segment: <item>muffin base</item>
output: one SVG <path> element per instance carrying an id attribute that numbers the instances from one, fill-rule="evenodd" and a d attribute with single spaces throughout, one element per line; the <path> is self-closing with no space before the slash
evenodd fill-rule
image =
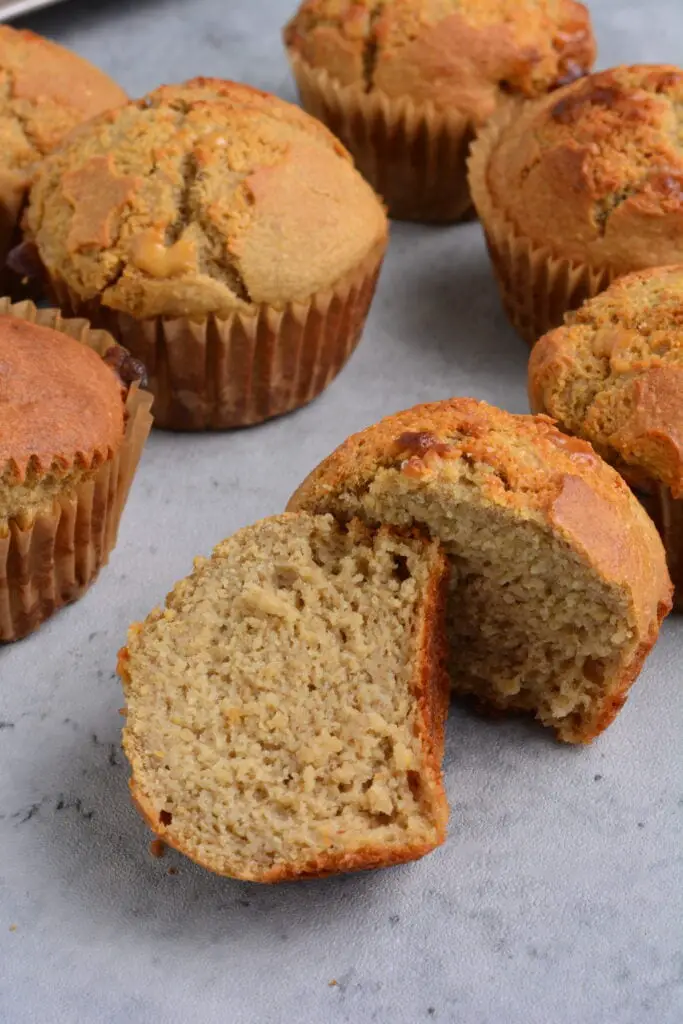
<path id="1" fill-rule="evenodd" d="M 18 517 L 10 519 L 5 530 L 0 525 L 0 642 L 14 641 L 32 632 L 56 610 L 80 597 L 94 581 L 115 545 L 121 516 L 144 445 L 151 428 L 151 395 L 134 384 L 129 391 L 126 403 L 126 425 L 123 443 L 114 457 L 103 464 L 90 479 L 25 521 Z M 92 330 L 84 320 L 64 320 L 57 310 L 37 309 L 30 301 L 12 305 L 9 299 L 1 299 L 0 315 L 11 315 L 65 333 L 103 355 L 115 342 L 104 331 Z"/>
<path id="2" fill-rule="evenodd" d="M 252 313 L 236 313 L 226 320 L 213 317 L 198 323 L 189 318 L 169 319 L 161 317 L 139 320 L 102 304 L 99 299 L 84 301 L 60 279 L 52 278 L 48 284 L 59 306 L 71 315 L 82 316 L 107 331 L 145 365 L 154 399 L 154 426 L 172 430 L 193 431 L 250 426 L 294 410 L 315 399 L 341 370 L 358 343 L 370 305 L 386 247 L 383 239 L 357 268 L 330 289 L 316 293 L 308 302 L 289 303 L 281 310 L 264 303 Z"/>
<path id="3" fill-rule="evenodd" d="M 352 155 L 358 169 L 384 201 L 392 218 L 429 223 L 453 223 L 470 214 L 472 204 L 467 179 L 467 155 L 474 133 L 470 119 L 456 111 L 439 111 L 432 105 L 415 105 L 410 99 L 392 99 L 379 92 L 366 93 L 358 87 L 338 85 L 325 70 L 311 68 L 295 53 L 289 50 L 289 59 L 304 109 L 321 121 L 339 138 Z"/>
<path id="4" fill-rule="evenodd" d="M 521 336 L 531 347 L 546 332 L 562 324 L 565 313 L 578 307 L 587 299 L 603 291 L 618 274 L 610 267 L 597 267 L 558 257 L 548 248 L 535 245 L 530 239 L 521 235 L 503 211 L 496 207 L 488 189 L 487 174 L 490 157 L 502 131 L 517 114 L 514 106 L 496 114 L 473 143 L 469 160 L 469 183 L 476 210 L 485 232 L 487 245 L 500 290 L 502 302 L 511 322 Z"/>

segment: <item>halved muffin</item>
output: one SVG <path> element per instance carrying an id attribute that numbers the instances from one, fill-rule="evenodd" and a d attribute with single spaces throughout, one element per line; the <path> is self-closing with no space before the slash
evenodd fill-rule
<path id="1" fill-rule="evenodd" d="M 127 702 L 124 748 L 132 767 L 131 791 L 143 816 L 162 839 L 214 872 L 253 881 L 269 882 L 384 866 L 420 857 L 444 841 L 448 812 L 440 770 L 449 691 L 442 660 L 445 560 L 436 543 L 384 529 L 374 533 L 357 523 L 341 528 L 332 518 L 301 514 L 274 517 L 247 527 L 219 545 L 210 559 L 197 559 L 193 574 L 176 585 L 165 604 L 133 628 L 118 661 Z"/>
<path id="2" fill-rule="evenodd" d="M 671 607 L 671 585 L 661 542 L 653 524 L 620 476 L 585 442 L 566 437 L 545 417 L 516 416 L 473 399 L 452 399 L 403 411 L 349 438 L 308 477 L 290 501 L 289 509 L 333 514 L 341 521 L 355 517 L 400 528 L 421 527 L 442 543 L 451 564 L 451 598 L 448 621 L 451 650 L 450 667 L 453 688 L 495 708 L 529 711 L 566 742 L 589 742 L 613 721 L 657 636 L 661 620 Z"/>

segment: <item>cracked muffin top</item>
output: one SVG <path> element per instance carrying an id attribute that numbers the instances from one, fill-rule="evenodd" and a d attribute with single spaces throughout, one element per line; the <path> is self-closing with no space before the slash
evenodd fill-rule
<path id="1" fill-rule="evenodd" d="M 533 411 L 549 413 L 565 431 L 586 439 L 634 485 L 647 491 L 661 482 L 670 488 L 675 499 L 683 497 L 683 265 L 634 272 L 616 280 L 608 289 L 565 318 L 565 325 L 546 334 L 533 349 L 529 366 L 529 393 Z"/>
<path id="2" fill-rule="evenodd" d="M 418 103 L 430 102 L 441 108 L 453 108 L 470 116 L 475 124 L 483 123 L 510 94 L 533 98 L 590 70 L 596 55 L 589 13 L 577 0 L 306 0 L 284 31 L 287 48 L 314 68 L 324 69 L 342 85 L 360 85 L 366 92 L 377 91 L 393 98 L 408 96 Z"/>
<path id="3" fill-rule="evenodd" d="M 110 108 L 126 102 L 127 98 L 123 90 L 106 75 L 79 56 L 52 42 L 25 30 L 19 31 L 0 25 L 0 139 L 2 143 L 0 159 L 0 195 L 12 218 L 18 215 L 31 170 L 36 161 L 53 149 L 75 125 Z"/>
<path id="4" fill-rule="evenodd" d="M 49 277 L 63 283 L 83 301 L 98 297 L 103 304 L 137 317 L 229 315 L 265 302 L 279 307 L 335 284 L 386 242 L 387 220 L 379 200 L 357 172 L 347 151 L 321 124 L 297 108 L 270 95 L 236 83 L 197 78 L 182 85 L 162 87 L 145 98 L 98 118 L 76 131 L 42 166 L 33 187 L 25 225 Z"/>
<path id="5" fill-rule="evenodd" d="M 683 70 L 670 65 L 640 65 L 611 69 L 590 76 L 525 108 L 518 118 L 502 129 L 488 161 L 487 186 L 493 204 L 515 230 L 536 245 L 549 248 L 554 255 L 599 267 L 611 267 L 615 273 L 680 262 L 683 249 Z"/>

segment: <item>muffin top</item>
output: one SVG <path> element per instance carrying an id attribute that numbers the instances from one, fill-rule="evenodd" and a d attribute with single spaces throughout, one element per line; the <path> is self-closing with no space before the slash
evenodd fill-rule
<path id="1" fill-rule="evenodd" d="M 683 496 L 683 265 L 637 272 L 616 280 L 608 289 L 565 318 L 565 324 L 542 337 L 532 352 L 529 367 L 529 388 L 532 407 L 556 418 L 564 429 L 587 439 L 635 485 L 650 489 L 652 482 L 667 484 L 676 499 Z"/>
<path id="2" fill-rule="evenodd" d="M 3 24 L 0 29 L 0 138 L 2 142 L 0 164 L 2 194 L 11 190 L 23 191 L 30 171 L 35 161 L 54 148 L 75 125 L 127 100 L 124 91 L 105 74 L 76 54 L 27 30 L 17 31 Z"/>
<path id="3" fill-rule="evenodd" d="M 0 319 L 0 482 L 20 485 L 29 479 L 37 479 L 50 472 L 65 473 L 75 467 L 82 469 L 95 468 L 115 452 L 123 441 L 125 394 L 120 379 L 103 358 L 85 344 L 55 330 L 29 323 L 11 315 L 2 315 Z M 0 487 L 0 515 L 3 506 Z"/>
<path id="4" fill-rule="evenodd" d="M 342 85 L 354 85 L 395 98 L 404 96 L 465 114 L 477 124 L 484 122 L 511 93 L 532 98 L 585 73 L 595 60 L 595 47 L 588 10 L 573 0 L 351 0 L 306 0 L 285 29 L 285 45 L 312 67 L 324 69 Z"/>
<path id="5" fill-rule="evenodd" d="M 347 151 L 322 125 L 296 107 L 243 85 L 211 79 L 196 79 L 182 85 L 162 87 L 147 97 L 105 114 L 74 132 L 39 169 L 26 217 L 26 227 L 51 278 L 63 280 L 83 301 L 98 296 L 104 304 L 137 317 L 227 315 L 266 302 L 280 307 L 331 286 L 386 242 L 387 220 L 379 200 L 357 172 Z"/>
<path id="6" fill-rule="evenodd" d="M 614 69 L 594 74 L 526 107 L 516 119 L 503 127 L 488 161 L 487 186 L 492 204 L 520 234 L 537 246 L 548 248 L 555 255 L 620 272 L 681 261 L 683 229 L 683 71 L 673 66 L 641 65 Z"/>
<path id="7" fill-rule="evenodd" d="M 549 527 L 586 558 L 604 578 L 633 591 L 642 631 L 656 618 L 658 605 L 667 600 L 671 590 L 662 546 L 654 526 L 622 478 L 585 441 L 562 434 L 548 417 L 515 415 L 471 398 L 457 398 L 419 405 L 389 417 L 349 438 L 313 471 L 290 499 L 287 511 L 331 512 L 338 517 L 360 515 L 365 494 L 374 498 L 393 485 L 397 474 L 425 497 L 444 480 L 450 484 L 465 476 L 491 510 L 506 509 L 521 519 Z M 457 519 L 457 501 L 454 495 L 452 513 Z"/>

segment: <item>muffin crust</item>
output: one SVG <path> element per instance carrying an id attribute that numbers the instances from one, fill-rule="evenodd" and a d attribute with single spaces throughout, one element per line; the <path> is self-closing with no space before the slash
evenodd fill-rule
<path id="1" fill-rule="evenodd" d="M 57 145 L 77 124 L 106 110 L 124 103 L 127 98 L 122 89 L 101 71 L 76 54 L 27 30 L 18 31 L 3 24 L 0 29 L 0 212 L 5 230 L 12 230 L 19 216 L 34 165 Z"/>
<path id="2" fill-rule="evenodd" d="M 494 210 L 508 222 L 516 234 L 562 258 L 617 273 L 680 261 L 683 232 L 683 70 L 667 65 L 635 65 L 594 74 L 527 107 L 502 130 L 488 162 L 486 184 Z"/>
<path id="3" fill-rule="evenodd" d="M 33 189 L 25 224 L 50 278 L 64 282 L 83 302 L 98 296 L 104 305 L 139 318 L 158 316 L 225 317 L 266 302 L 279 307 L 333 285 L 383 243 L 387 231 L 385 215 L 373 192 L 356 171 L 348 154 L 324 127 L 292 105 L 243 85 L 211 79 L 196 79 L 183 85 L 162 87 L 149 96 L 103 116 L 77 132 L 42 167 Z"/>
<path id="4" fill-rule="evenodd" d="M 562 429 L 589 440 L 634 486 L 649 489 L 664 482 L 675 498 L 683 498 L 683 265 L 639 271 L 618 279 L 605 291 L 565 318 L 565 325 L 542 337 L 532 352 L 529 367 L 529 390 L 532 409 L 555 417 Z"/>
<path id="5" fill-rule="evenodd" d="M 79 483 L 118 450 L 123 440 L 125 393 L 118 377 L 96 352 L 68 336 L 52 329 L 28 323 L 10 315 L 2 315 L 0 320 L 0 522 L 18 514 L 30 515 L 39 507 L 49 502 L 53 495 Z"/>
<path id="6" fill-rule="evenodd" d="M 443 0 L 307 0 L 285 29 L 285 45 L 312 67 L 324 69 L 341 84 L 359 86 L 366 92 L 378 91 L 392 98 L 408 96 L 418 103 L 430 103 L 445 110 L 452 106 L 469 115 L 476 125 L 487 119 L 499 104 L 514 94 L 533 98 L 588 71 L 596 55 L 588 10 L 575 0 Z"/>

